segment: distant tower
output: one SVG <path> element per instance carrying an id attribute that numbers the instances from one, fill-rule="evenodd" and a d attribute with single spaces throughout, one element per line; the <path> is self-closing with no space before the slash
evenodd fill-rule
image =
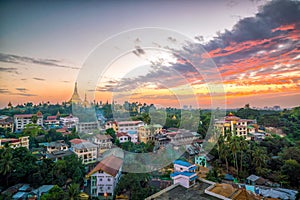
<path id="1" fill-rule="evenodd" d="M 85 92 L 85 98 L 83 104 L 84 107 L 89 107 L 89 102 L 87 100 L 87 96 Z"/>
<path id="2" fill-rule="evenodd" d="M 8 103 L 8 108 L 11 109 L 13 107 L 11 102 Z"/>
<path id="3" fill-rule="evenodd" d="M 78 104 L 82 102 L 82 101 L 79 96 L 77 89 L 77 82 L 75 82 L 75 85 L 73 94 L 70 100 L 68 101 L 71 103 L 73 103 Z"/>

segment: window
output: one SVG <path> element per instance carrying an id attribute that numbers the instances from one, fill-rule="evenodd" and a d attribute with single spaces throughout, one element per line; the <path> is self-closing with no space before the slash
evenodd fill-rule
<path id="1" fill-rule="evenodd" d="M 110 188 L 112 187 L 107 187 L 108 190 L 112 189 Z"/>
<path id="2" fill-rule="evenodd" d="M 112 180 L 109 178 L 106 180 L 110 182 Z"/>

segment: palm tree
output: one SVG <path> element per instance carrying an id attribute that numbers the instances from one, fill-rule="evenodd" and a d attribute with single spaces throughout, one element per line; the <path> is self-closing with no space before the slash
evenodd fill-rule
<path id="1" fill-rule="evenodd" d="M 228 155 L 229 149 L 227 145 L 223 143 L 223 144 L 220 145 L 220 154 L 219 156 L 220 158 L 225 160 L 227 172 L 228 173 L 229 166 L 228 165 L 228 161 L 227 157 L 230 155 Z"/>
<path id="2" fill-rule="evenodd" d="M 10 147 L 6 147 L 2 153 L 1 152 L 0 159 L 0 174 L 1 174 L 6 177 L 6 183 L 8 186 L 8 178 L 13 168 L 13 156 Z"/>
<path id="3" fill-rule="evenodd" d="M 74 200 L 78 199 L 78 196 L 80 192 L 79 185 L 80 184 L 73 183 L 69 185 L 67 189 L 68 195 L 70 200 Z"/>
<path id="4" fill-rule="evenodd" d="M 248 144 L 244 137 L 239 137 L 240 141 L 239 145 L 240 149 L 241 156 L 240 159 L 240 171 L 242 171 L 243 159 L 243 152 L 248 148 Z"/>
<path id="5" fill-rule="evenodd" d="M 239 140 L 237 136 L 233 136 L 230 142 L 230 150 L 232 151 L 234 162 L 234 167 L 236 167 L 238 173 L 238 168 L 237 157 L 237 153 L 240 149 L 239 142 Z"/>
<path id="6" fill-rule="evenodd" d="M 267 156 L 266 151 L 265 149 L 260 147 L 257 147 L 253 149 L 252 153 L 252 157 L 253 163 L 254 163 L 256 168 L 258 167 L 261 168 L 263 164 L 264 166 L 268 157 Z"/>

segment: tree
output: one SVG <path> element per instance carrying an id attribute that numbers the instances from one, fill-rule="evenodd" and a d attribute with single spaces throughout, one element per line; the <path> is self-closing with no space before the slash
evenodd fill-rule
<path id="1" fill-rule="evenodd" d="M 72 200 L 77 200 L 78 198 L 78 196 L 80 192 L 79 184 L 73 183 L 72 184 L 68 186 L 67 190 L 69 199 Z"/>
<path id="2" fill-rule="evenodd" d="M 239 137 L 240 143 L 239 142 L 240 157 L 240 170 L 242 173 L 243 169 L 243 152 L 248 149 L 248 144 L 244 137 Z"/>
<path id="3" fill-rule="evenodd" d="M 47 194 L 43 194 L 41 197 L 41 200 L 58 200 L 67 199 L 66 196 L 67 196 L 66 194 L 59 186 L 55 185 Z"/>
<path id="4" fill-rule="evenodd" d="M 230 144 L 229 142 L 231 153 L 232 151 L 233 157 L 234 166 L 236 169 L 238 173 L 239 169 L 238 168 L 237 153 L 240 149 L 239 137 L 235 136 L 234 135 L 230 141 L 229 140 Z"/>
<path id="5" fill-rule="evenodd" d="M 299 186 L 300 182 L 300 165 L 296 160 L 290 159 L 288 161 L 287 159 L 281 169 L 282 173 L 287 175 L 289 178 L 289 179 L 291 186 Z"/>
<path id="6" fill-rule="evenodd" d="M 8 179 L 12 171 L 14 163 L 13 164 L 13 160 L 12 149 L 10 147 L 6 147 L 2 153 L 0 155 L 0 174 L 4 175 L 6 180 L 6 185 L 8 185 Z"/>

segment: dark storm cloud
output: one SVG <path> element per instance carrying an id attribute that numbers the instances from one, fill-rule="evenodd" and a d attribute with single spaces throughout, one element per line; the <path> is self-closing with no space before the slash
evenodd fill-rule
<path id="1" fill-rule="evenodd" d="M 65 65 L 61 64 L 61 62 L 60 60 L 50 59 L 44 59 L 21 56 L 9 54 L 0 53 L 0 62 L 3 62 L 15 64 L 22 64 L 26 63 L 33 64 L 40 64 L 42 65 L 55 67 L 73 69 L 78 69 L 80 68 Z"/>
<path id="2" fill-rule="evenodd" d="M 231 31 L 227 30 L 223 33 L 219 33 L 212 41 L 205 45 L 205 49 L 209 51 L 213 49 L 219 48 L 223 48 L 228 45 L 232 42 L 241 42 L 249 40 L 265 39 L 281 33 L 272 32 L 272 29 L 276 28 L 282 25 L 299 22 L 300 16 L 300 1 L 279 0 L 275 0 L 268 3 L 260 9 L 259 13 L 256 14 L 255 17 L 250 17 L 242 19 L 235 25 Z"/>

